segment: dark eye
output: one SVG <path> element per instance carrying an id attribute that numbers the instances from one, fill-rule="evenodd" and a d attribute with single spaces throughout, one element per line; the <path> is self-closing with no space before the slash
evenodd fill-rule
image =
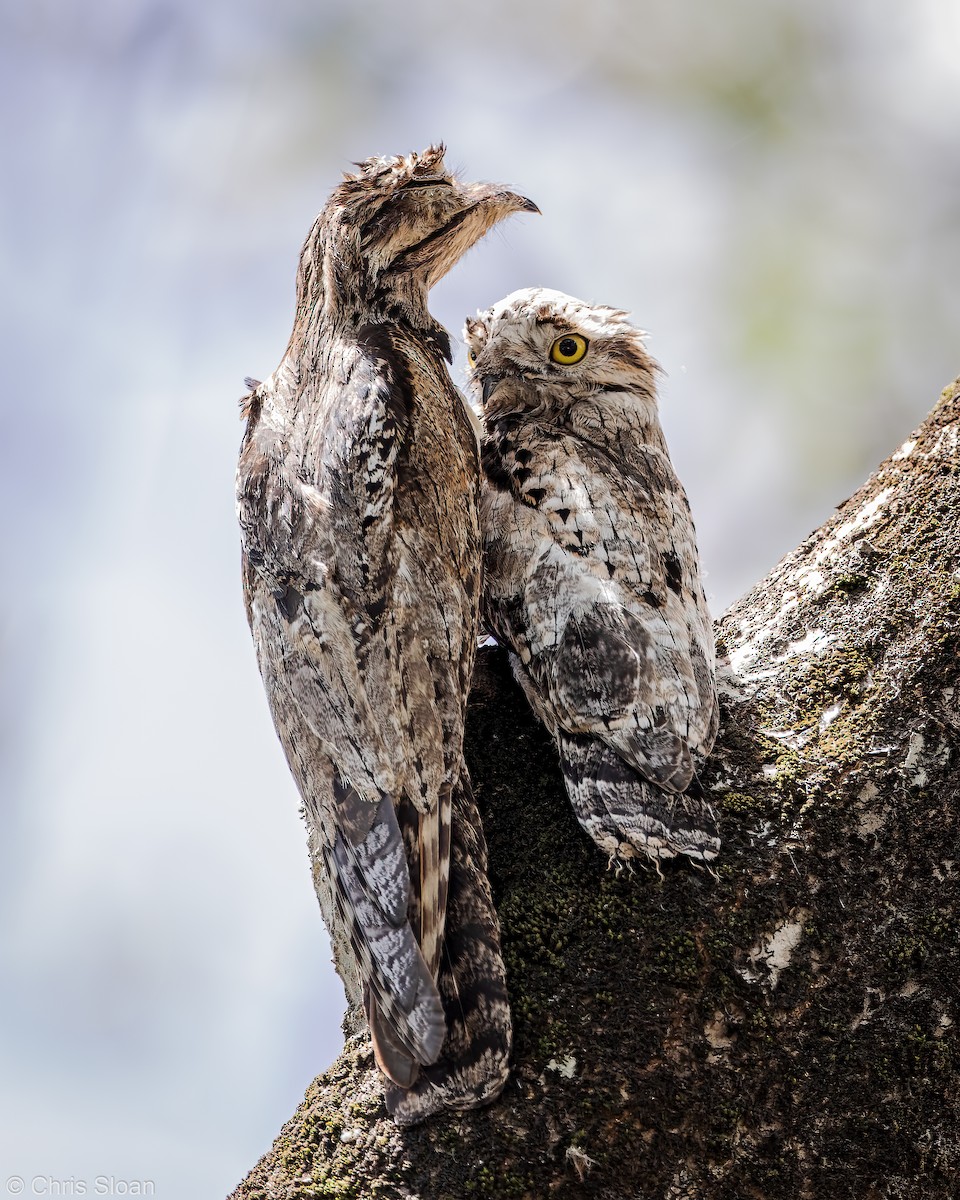
<path id="1" fill-rule="evenodd" d="M 562 365 L 571 365 L 581 361 L 586 354 L 589 344 L 587 340 L 579 335 L 565 335 L 554 342 L 550 351 L 551 360 Z"/>

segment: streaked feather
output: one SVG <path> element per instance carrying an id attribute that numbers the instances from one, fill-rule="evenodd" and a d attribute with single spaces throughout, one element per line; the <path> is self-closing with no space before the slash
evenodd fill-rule
<path id="1" fill-rule="evenodd" d="M 336 188 L 303 245 L 297 277 L 297 317 L 281 366 L 241 402 L 247 425 L 236 482 L 246 609 L 274 722 L 304 803 L 317 891 L 349 997 L 365 1004 L 377 1062 L 400 1101 L 390 1100 L 405 1122 L 492 1099 L 503 1086 L 511 1041 L 506 1002 L 463 1030 L 450 947 L 459 944 L 494 994 L 506 996 L 497 922 L 482 868 L 482 835 L 462 760 L 463 724 L 477 634 L 481 560 L 478 449 L 474 430 L 446 368 L 450 339 L 425 309 L 428 290 L 487 229 L 511 212 L 530 210 L 530 202 L 493 185 L 461 184 L 444 169 L 442 146 L 417 155 L 366 160 Z M 485 1044 L 481 1079 L 471 1047 L 474 1037 Z M 429 1097 L 417 1091 L 421 1071 L 430 1070 Z M 466 865 L 456 857 L 467 843 L 479 851 Z"/>
<path id="2" fill-rule="evenodd" d="M 655 364 L 621 311 L 581 302 L 547 289 L 526 289 L 467 322 L 466 338 L 474 360 L 474 387 L 484 399 L 485 431 L 483 442 L 485 567 L 484 616 L 494 636 L 513 650 L 515 670 L 535 711 L 556 737 L 572 804 L 586 830 L 610 856 L 714 858 L 719 846 L 715 814 L 699 791 L 695 770 L 712 748 L 718 721 L 713 640 L 689 504 L 671 465 L 656 409 Z M 587 352 L 577 365 L 556 364 L 549 355 L 554 342 L 573 333 L 587 341 Z"/>

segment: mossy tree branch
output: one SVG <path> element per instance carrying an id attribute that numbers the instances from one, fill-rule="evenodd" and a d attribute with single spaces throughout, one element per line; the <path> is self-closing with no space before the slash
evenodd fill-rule
<path id="1" fill-rule="evenodd" d="M 724 844 L 715 877 L 683 866 L 616 874 L 574 822 L 551 744 L 532 718 L 500 651 L 481 654 L 472 701 L 468 754 L 490 846 L 490 871 L 502 921 L 516 1032 L 515 1070 L 502 1101 L 487 1110 L 401 1132 L 387 1120 L 365 1037 L 353 1036 L 334 1066 L 321 1077 L 232 1200 L 336 1197 L 654 1198 L 658 1200 L 954 1197 L 960 1173 L 960 678 L 960 380 L 920 428 L 839 511 L 719 621 L 724 724 L 704 781 L 721 813 Z"/>

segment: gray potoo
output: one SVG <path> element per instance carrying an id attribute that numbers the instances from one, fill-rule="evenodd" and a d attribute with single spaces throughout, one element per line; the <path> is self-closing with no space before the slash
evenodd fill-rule
<path id="1" fill-rule="evenodd" d="M 538 210 L 531 202 L 499 186 L 460 183 L 444 167 L 442 145 L 405 157 L 369 159 L 335 188 L 307 237 L 299 262 L 295 324 L 281 364 L 243 402 L 247 423 L 236 480 L 247 613 L 274 722 L 303 801 L 318 894 L 349 997 L 363 1001 L 390 1113 L 401 1124 L 415 1123 L 441 1108 L 465 1109 L 495 1099 L 506 1079 L 511 1030 L 497 922 L 485 870 L 485 844 L 462 756 L 464 719 L 477 631 L 481 561 L 478 447 L 464 404 L 448 375 L 449 337 L 427 310 L 427 292 L 485 232 L 510 213 Z"/>
<path id="2" fill-rule="evenodd" d="M 485 428 L 482 444 L 485 569 L 483 616 L 491 631 L 513 654 L 515 672 L 535 711 L 557 741 L 569 796 L 581 824 L 610 858 L 689 856 L 700 861 L 714 858 L 719 847 L 715 817 L 696 779 L 696 767 L 711 750 L 718 728 L 714 644 L 688 501 L 671 465 L 658 416 L 654 363 L 624 312 L 585 303 L 545 288 L 518 291 L 465 324 L 473 385 L 483 405 Z"/>

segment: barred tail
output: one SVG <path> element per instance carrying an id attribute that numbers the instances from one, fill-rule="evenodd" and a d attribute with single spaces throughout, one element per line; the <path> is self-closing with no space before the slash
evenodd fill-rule
<path id="1" fill-rule="evenodd" d="M 405 1088 L 387 1081 L 385 1097 L 388 1110 L 398 1125 L 415 1125 L 441 1110 L 464 1110 L 482 1106 L 497 1098 L 507 1080 L 512 1042 L 512 1030 L 504 966 L 500 950 L 499 926 L 486 873 L 486 845 L 465 769 L 452 795 L 452 828 L 449 888 L 438 984 L 448 1031 L 438 1060 L 421 1068 L 413 1085 Z"/>
<path id="2" fill-rule="evenodd" d="M 568 794 L 579 822 L 600 848 L 613 858 L 630 858 L 642 853 L 655 860 L 683 854 L 695 860 L 708 861 L 716 857 L 720 846 L 716 817 L 695 776 L 684 792 L 672 792 L 650 783 L 603 741 L 586 735 L 573 735 L 561 730 L 556 734 Z"/>
<path id="3" fill-rule="evenodd" d="M 325 866 L 334 884 L 335 903 L 348 932 L 365 986 L 365 1002 L 378 1063 L 385 1074 L 402 1086 L 409 1086 L 415 1078 L 419 1064 L 434 1062 L 441 1050 L 446 1026 L 442 1003 L 431 970 L 422 955 L 409 920 L 410 876 L 400 829 L 391 799 L 384 794 L 368 832 L 355 844 L 340 831 L 333 845 L 324 847 Z"/>

